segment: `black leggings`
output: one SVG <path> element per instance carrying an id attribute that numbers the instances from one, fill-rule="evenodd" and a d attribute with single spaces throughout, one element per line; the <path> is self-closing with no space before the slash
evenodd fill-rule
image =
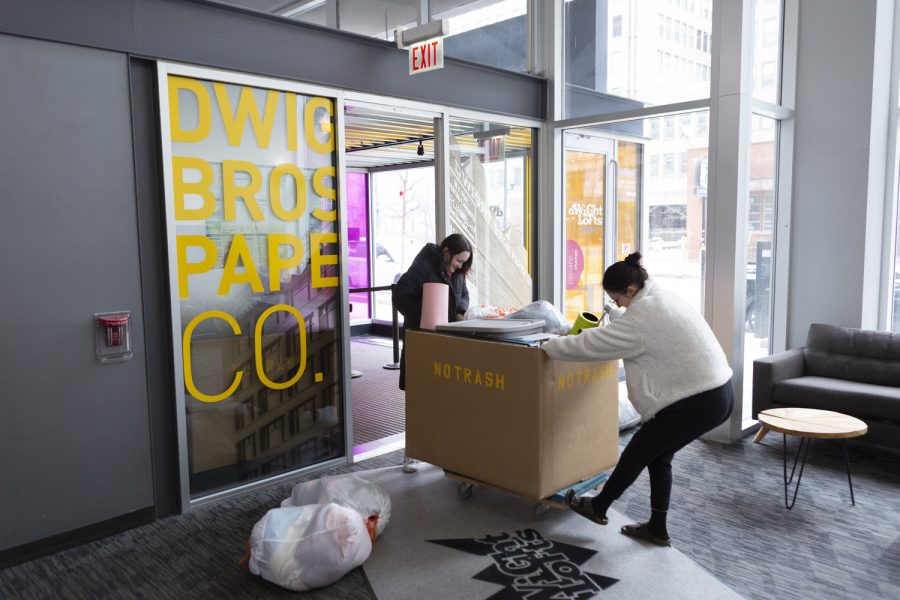
<path id="1" fill-rule="evenodd" d="M 646 467 L 650 475 L 651 509 L 664 511 L 668 509 L 672 484 L 671 460 L 676 452 L 704 433 L 724 422 L 731 413 L 733 405 L 733 393 L 731 380 L 720 387 L 685 398 L 661 410 L 635 433 L 623 451 L 617 465 L 596 500 L 606 507 L 620 497 Z"/>

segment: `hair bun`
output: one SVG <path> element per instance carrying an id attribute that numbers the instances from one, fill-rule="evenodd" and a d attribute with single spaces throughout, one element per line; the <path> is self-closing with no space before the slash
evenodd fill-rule
<path id="1" fill-rule="evenodd" d="M 634 266 L 641 266 L 640 263 L 642 256 L 639 252 L 634 252 L 625 257 L 624 262 Z"/>

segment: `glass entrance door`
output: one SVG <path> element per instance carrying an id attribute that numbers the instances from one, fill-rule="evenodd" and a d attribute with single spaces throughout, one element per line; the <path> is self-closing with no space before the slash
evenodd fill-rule
<path id="1" fill-rule="evenodd" d="M 435 151 L 435 123 L 441 114 L 424 108 L 390 104 L 390 98 L 358 97 L 350 95 L 345 105 L 345 152 L 347 167 L 354 172 L 348 174 L 348 197 L 353 200 L 349 184 L 351 176 L 361 184 L 356 186 L 359 210 L 348 224 L 352 244 L 355 236 L 366 243 L 359 245 L 357 256 L 351 266 L 351 289 L 389 286 L 410 267 L 414 258 L 426 243 L 437 241 L 435 221 L 436 183 L 434 163 Z M 352 318 L 356 321 L 376 321 L 390 323 L 392 319 L 391 292 L 383 291 L 356 294 L 350 299 L 361 305 L 361 310 L 354 304 Z"/>
<path id="2" fill-rule="evenodd" d="M 564 148 L 565 177 L 564 181 L 565 241 L 563 263 L 566 319 L 573 321 L 581 311 L 600 312 L 605 301 L 602 285 L 602 279 L 606 266 L 613 261 L 620 260 L 638 249 L 642 158 L 642 144 L 610 138 L 587 132 L 570 131 L 565 133 Z"/>

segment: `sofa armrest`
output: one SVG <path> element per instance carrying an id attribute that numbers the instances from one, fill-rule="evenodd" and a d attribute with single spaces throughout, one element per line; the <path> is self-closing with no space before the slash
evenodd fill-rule
<path id="1" fill-rule="evenodd" d="M 804 375 L 804 355 L 803 348 L 797 348 L 775 354 L 755 360 L 753 364 L 753 417 L 755 418 L 760 411 L 772 407 L 772 388 L 776 382 Z"/>

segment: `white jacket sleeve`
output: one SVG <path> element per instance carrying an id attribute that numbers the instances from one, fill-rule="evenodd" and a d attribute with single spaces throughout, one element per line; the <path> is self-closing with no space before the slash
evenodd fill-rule
<path id="1" fill-rule="evenodd" d="M 558 337 L 545 342 L 541 347 L 552 359 L 559 360 L 587 362 L 605 361 L 631 358 L 644 352 L 643 342 L 633 320 L 624 315 L 612 321 L 606 326 L 583 330 L 579 335 Z"/>
<path id="2" fill-rule="evenodd" d="M 614 307 L 608 311 L 610 322 L 619 318 L 625 315 L 625 309 Z"/>

